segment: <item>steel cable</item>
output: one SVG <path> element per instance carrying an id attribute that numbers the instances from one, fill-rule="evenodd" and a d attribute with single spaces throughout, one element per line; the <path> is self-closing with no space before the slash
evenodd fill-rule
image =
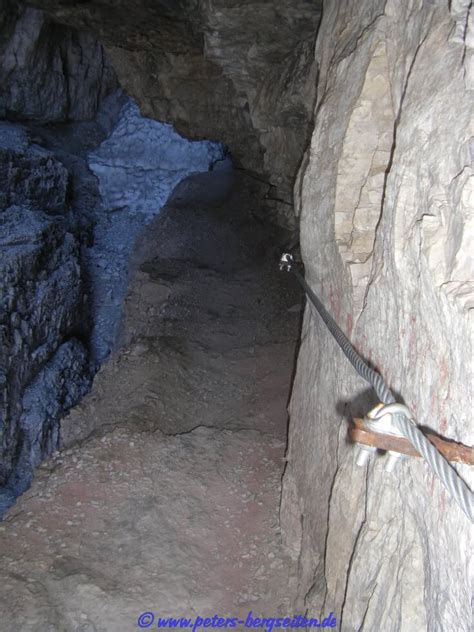
<path id="1" fill-rule="evenodd" d="M 430 441 L 428 441 L 415 423 L 404 414 L 394 414 L 395 423 L 399 429 L 426 461 L 433 472 L 441 481 L 451 496 L 458 504 L 469 519 L 474 523 L 474 495 L 460 476 L 443 457 Z M 385 410 L 382 407 L 381 412 Z"/>
<path id="2" fill-rule="evenodd" d="M 385 414 L 392 414 L 398 428 L 426 461 L 433 472 L 441 481 L 451 496 L 458 504 L 469 519 L 474 523 L 474 494 L 456 471 L 444 458 L 429 440 L 421 432 L 405 406 L 397 403 L 394 396 L 384 381 L 381 375 L 372 369 L 360 355 L 318 298 L 299 271 L 291 254 L 284 253 L 280 261 L 280 268 L 293 273 L 305 291 L 312 304 L 317 311 L 341 349 L 359 375 L 373 387 L 379 399 L 385 406 L 378 411 L 377 418 Z"/>

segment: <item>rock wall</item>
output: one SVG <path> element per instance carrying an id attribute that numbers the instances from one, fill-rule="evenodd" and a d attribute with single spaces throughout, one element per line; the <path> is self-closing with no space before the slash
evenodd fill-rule
<path id="1" fill-rule="evenodd" d="M 93 119 L 104 96 L 117 88 L 116 75 L 106 59 L 102 46 L 92 34 L 80 32 L 51 20 L 46 14 L 33 8 L 23 8 L 23 3 L 12 0 L 0 0 L 0 30 L 2 37 L 0 44 L 0 117 L 4 118 L 44 122 Z"/>
<path id="2" fill-rule="evenodd" d="M 255 206 L 264 206 L 264 212 L 286 226 L 293 226 L 292 186 L 310 131 L 315 87 L 314 38 L 320 18 L 320 2 L 313 0 L 264 0 L 257 2 L 236 0 L 183 0 L 176 2 L 136 0 L 77 3 L 66 3 L 55 0 L 35 0 L 30 3 L 46 10 L 59 21 L 77 28 L 94 32 L 103 44 L 125 91 L 137 101 L 144 116 L 175 124 L 177 131 L 190 138 L 206 138 L 227 143 L 238 165 L 262 180 L 262 199 Z"/>
<path id="3" fill-rule="evenodd" d="M 60 415 L 86 392 L 89 382 L 85 348 L 75 337 L 85 335 L 87 308 L 80 266 L 80 246 L 67 213 L 66 195 L 68 178 L 67 170 L 47 151 L 30 143 L 26 130 L 3 121 L 0 125 L 0 184 L 2 191 L 0 214 L 0 329 L 1 333 L 0 376 L 2 387 L 0 398 L 0 486 L 9 481 L 9 486 L 0 499 L 7 504 L 28 480 L 27 463 L 37 464 L 56 442 Z M 75 360 L 71 360 L 71 348 L 76 351 Z M 17 475 L 10 477 L 17 467 Z"/>
<path id="4" fill-rule="evenodd" d="M 0 515 L 29 484 L 33 468 L 58 445 L 60 418 L 86 393 L 91 383 L 89 348 L 91 322 L 88 296 L 90 280 L 84 265 L 83 248 L 91 234 L 94 205 L 98 198 L 85 173 L 84 160 L 73 154 L 97 136 L 97 126 L 74 128 L 81 140 L 74 139 L 70 128 L 54 125 L 94 118 L 107 95 L 117 88 L 116 76 L 105 58 L 102 46 L 93 36 L 56 23 L 40 11 L 9 0 L 0 0 L 0 118 L 9 119 L 0 123 L 0 383 Z"/>
<path id="5" fill-rule="evenodd" d="M 436 1 L 398 2 L 394 0 L 326 1 L 316 48 L 320 71 L 312 141 L 294 189 L 301 223 L 301 243 L 307 279 L 364 356 L 382 373 L 392 388 L 414 413 L 420 424 L 471 446 L 474 441 L 472 410 L 472 317 L 473 160 L 472 23 L 468 17 L 470 2 L 452 2 Z M 297 607 L 318 616 L 332 609 L 337 617 L 339 630 L 400 631 L 472 630 L 471 608 L 472 582 L 472 525 L 421 460 L 407 459 L 392 473 L 385 471 L 382 456 L 359 469 L 355 464 L 356 449 L 346 441 L 349 417 L 367 413 L 375 402 L 318 317 L 306 309 L 290 413 L 290 437 L 281 511 L 282 524 L 288 545 L 299 562 L 299 590 Z M 472 486 L 473 474 L 467 466 L 456 467 Z"/>

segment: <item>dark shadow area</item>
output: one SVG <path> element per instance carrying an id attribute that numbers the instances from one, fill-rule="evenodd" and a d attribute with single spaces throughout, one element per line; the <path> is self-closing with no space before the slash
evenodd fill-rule
<path id="1" fill-rule="evenodd" d="M 82 411 L 73 411 L 62 423 L 62 444 L 69 445 L 117 425 L 131 426 L 141 431 L 161 431 L 171 435 L 187 432 L 200 425 L 222 428 L 253 429 L 286 439 L 288 393 L 290 389 L 301 317 L 302 292 L 291 275 L 280 272 L 274 256 L 276 244 L 272 227 L 258 219 L 258 189 L 253 178 L 230 170 L 209 172 L 188 177 L 176 189 L 161 213 L 144 230 L 133 252 L 128 291 L 125 299 L 118 351 L 98 374 L 93 392 L 85 399 Z"/>

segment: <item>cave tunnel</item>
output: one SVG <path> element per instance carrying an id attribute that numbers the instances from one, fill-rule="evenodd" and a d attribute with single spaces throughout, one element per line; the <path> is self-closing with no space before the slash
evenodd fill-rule
<path id="1" fill-rule="evenodd" d="M 472 4 L 466 0 L 402 2 L 394 0 L 85 0 L 0 0 L 0 516 L 0 630 L 7 632 L 100 632 L 166 628 L 332 628 L 342 631 L 429 632 L 471 630 L 473 485 L 472 350 L 474 173 L 472 137 L 474 73 Z"/>

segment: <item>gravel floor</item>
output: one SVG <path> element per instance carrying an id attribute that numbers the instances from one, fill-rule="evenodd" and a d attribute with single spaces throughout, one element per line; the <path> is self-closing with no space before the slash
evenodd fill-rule
<path id="1" fill-rule="evenodd" d="M 301 296 L 270 257 L 264 229 L 241 212 L 233 196 L 223 205 L 174 204 L 154 223 L 136 255 L 140 260 L 129 290 L 123 323 L 123 347 L 98 373 L 92 392 L 64 420 L 62 430 L 63 448 L 41 466 L 29 491 L 19 499 L 0 526 L 2 632 L 99 632 L 136 630 L 139 616 L 146 611 L 162 617 L 224 616 L 245 618 L 248 612 L 267 617 L 288 614 L 294 588 L 294 566 L 281 547 L 278 515 L 286 436 L 286 409 L 299 324 Z"/>

